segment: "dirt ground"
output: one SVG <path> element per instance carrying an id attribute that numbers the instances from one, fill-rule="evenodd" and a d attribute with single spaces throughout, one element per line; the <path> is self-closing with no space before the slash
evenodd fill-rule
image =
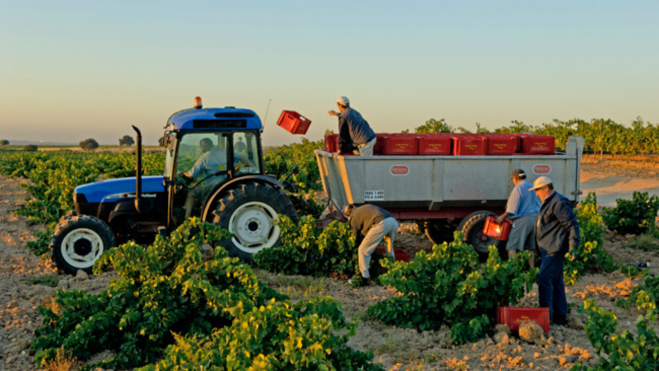
<path id="1" fill-rule="evenodd" d="M 634 191 L 647 192 L 652 195 L 659 195 L 659 157 L 651 156 L 623 157 L 609 158 L 612 156 L 605 156 L 602 162 L 598 156 L 589 156 L 583 157 L 581 172 L 581 188 L 583 192 L 582 199 L 590 192 L 596 192 L 598 199 L 598 204 L 607 207 L 615 207 L 615 200 L 619 198 L 631 199 Z"/>
<path id="2" fill-rule="evenodd" d="M 351 338 L 349 345 L 357 349 L 374 351 L 376 360 L 388 370 L 544 370 L 568 369 L 577 361 L 588 364 L 596 364 L 597 358 L 582 328 L 587 318 L 573 311 L 569 327 L 554 327 L 536 343 L 528 343 L 515 336 L 491 336 L 476 343 L 456 346 L 450 342 L 448 328 L 422 332 L 385 325 L 370 318 L 366 313 L 368 306 L 396 295 L 395 289 L 377 286 L 355 289 L 349 287 L 347 282 L 329 278 L 277 275 L 257 270 L 258 277 L 295 300 L 328 295 L 341 302 L 347 317 L 361 321 L 356 336 Z M 49 260 L 34 256 L 26 247 L 26 242 L 33 239 L 33 233 L 44 227 L 27 225 L 26 219 L 8 212 L 23 203 L 27 193 L 19 186 L 22 180 L 0 177 L 0 370 L 39 370 L 28 350 L 34 331 L 42 321 L 37 309 L 39 304 L 48 303 L 52 294 L 58 289 L 79 289 L 96 293 L 108 287 L 109 282 L 116 274 L 108 272 L 99 277 L 78 276 L 72 277 L 58 274 Z M 634 321 L 641 313 L 635 309 L 615 308 L 614 303 L 617 298 L 627 295 L 634 282 L 617 273 L 607 274 L 589 274 L 579 279 L 576 285 L 567 289 L 568 302 L 578 307 L 586 299 L 593 299 L 606 310 L 615 312 L 618 316 L 620 329 L 635 330 Z M 611 172 L 619 165 L 585 162 L 582 173 L 583 187 L 601 192 L 604 199 L 606 187 L 621 187 L 620 193 L 611 192 L 612 197 L 619 197 L 641 181 L 659 181 L 649 170 L 654 168 L 654 163 L 645 166 L 646 177 L 641 180 L 630 165 L 620 174 Z M 654 273 L 659 273 L 659 258 L 655 254 L 625 247 L 627 238 L 607 232 L 605 249 L 621 262 L 633 264 L 648 260 Z M 410 224 L 404 224 L 399 231 L 395 247 L 405 249 L 413 257 L 417 251 L 432 249 L 432 244 Z M 537 287 L 523 299 L 521 305 L 532 306 L 537 302 Z M 53 288 L 42 283 L 51 283 Z"/>

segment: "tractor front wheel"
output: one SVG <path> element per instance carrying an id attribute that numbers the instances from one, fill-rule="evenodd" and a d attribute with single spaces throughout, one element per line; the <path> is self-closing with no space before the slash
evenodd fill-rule
<path id="1" fill-rule="evenodd" d="M 91 274 L 94 264 L 105 250 L 115 246 L 115 240 L 112 231 L 107 224 L 97 218 L 89 216 L 77 216 L 68 214 L 61 218 L 51 239 L 50 246 L 52 259 L 58 268 L 68 274 L 75 274 L 79 269 Z"/>
<path id="2" fill-rule="evenodd" d="M 244 260 L 251 260 L 252 256 L 263 249 L 278 246 L 280 242 L 280 229 L 275 222 L 279 219 L 278 214 L 286 215 L 297 223 L 297 217 L 295 209 L 290 199 L 279 189 L 275 188 L 268 184 L 254 183 L 246 183 L 228 191 L 218 202 L 214 212 L 213 223 L 229 231 L 234 236 L 229 240 L 223 240 L 220 244 L 226 248 L 232 256 L 236 256 Z"/>

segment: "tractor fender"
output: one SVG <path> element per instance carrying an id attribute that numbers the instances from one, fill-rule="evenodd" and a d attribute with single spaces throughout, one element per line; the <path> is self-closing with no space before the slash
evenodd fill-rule
<path id="1" fill-rule="evenodd" d="M 210 214 L 215 210 L 212 206 L 216 200 L 220 199 L 226 191 L 244 183 L 253 183 L 253 182 L 271 185 L 279 189 L 284 189 L 284 184 L 277 180 L 274 176 L 264 175 L 244 175 L 221 184 L 211 191 L 209 196 L 206 200 L 202 214 L 202 220 L 206 221 L 210 220 Z"/>

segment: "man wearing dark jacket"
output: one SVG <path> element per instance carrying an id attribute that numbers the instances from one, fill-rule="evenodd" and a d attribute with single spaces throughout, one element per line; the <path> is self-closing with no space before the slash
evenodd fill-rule
<path id="1" fill-rule="evenodd" d="M 537 246 L 540 250 L 542 258 L 538 279 L 539 301 L 539 307 L 549 307 L 550 317 L 555 325 L 566 325 L 567 305 L 563 275 L 563 264 L 566 254 L 570 252 L 572 260 L 577 254 L 580 242 L 580 232 L 578 223 L 570 202 L 567 198 L 555 191 L 551 179 L 545 176 L 541 176 L 533 182 L 533 189 L 542 202 L 540 210 L 538 214 L 534 231 Z"/>
<path id="2" fill-rule="evenodd" d="M 362 281 L 363 285 L 368 285 L 370 277 L 368 269 L 370 262 L 370 256 L 382 240 L 387 241 L 387 252 L 390 257 L 395 258 L 393 246 L 396 233 L 398 229 L 398 223 L 389 212 L 375 205 L 367 204 L 356 208 L 352 205 L 347 206 L 344 211 L 346 215 L 351 219 L 349 220 L 353 235 L 356 239 L 356 246 L 359 246 L 358 251 L 358 262 L 361 273 L 364 278 Z"/>
<path id="3" fill-rule="evenodd" d="M 360 156 L 373 156 L 373 148 L 376 143 L 377 139 L 376 135 L 370 127 L 367 121 L 362 117 L 360 113 L 350 107 L 350 103 L 347 97 L 343 96 L 335 101 L 340 112 L 331 110 L 327 112 L 331 115 L 339 117 L 339 135 L 338 142 L 339 152 L 352 152 L 352 147 L 358 147 Z"/>

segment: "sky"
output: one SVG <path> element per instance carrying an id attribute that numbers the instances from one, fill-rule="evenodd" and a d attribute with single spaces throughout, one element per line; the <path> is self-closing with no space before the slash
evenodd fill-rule
<path id="1" fill-rule="evenodd" d="M 192 106 L 194 97 L 201 96 L 205 107 L 235 106 L 254 110 L 265 122 L 263 145 L 278 145 L 301 140 L 301 135 L 292 135 L 275 125 L 282 110 L 296 110 L 313 121 L 305 138 L 318 141 L 327 129 L 337 131 L 337 119 L 326 114 L 339 96 L 346 96 L 376 132 L 397 132 L 422 125 L 426 120 L 443 118 L 452 126 L 474 130 L 477 122 L 490 130 L 516 120 L 535 125 L 558 120 L 608 118 L 627 125 L 638 116 L 659 124 L 659 1 L 353 1 L 141 1 L 0 0 L 0 139 L 50 141 L 74 143 L 92 137 L 102 144 L 114 144 L 136 124 L 143 132 L 145 145 L 156 143 L 170 114 Z"/>

